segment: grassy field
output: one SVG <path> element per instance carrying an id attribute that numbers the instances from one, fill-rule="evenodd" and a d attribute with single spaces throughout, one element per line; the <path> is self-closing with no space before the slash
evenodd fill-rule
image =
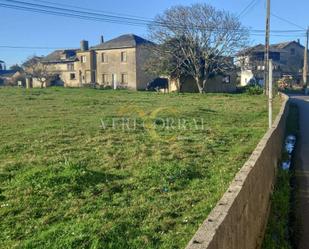
<path id="1" fill-rule="evenodd" d="M 191 94 L 173 94 L 167 95 L 154 93 L 84 89 L 67 89 L 57 88 L 28 90 L 8 88 L 0 88 L 0 242 L 0 248 L 143 248 L 184 248 L 187 243 L 227 188 L 229 183 L 253 150 L 267 128 L 267 111 L 264 96 L 249 96 L 245 94 L 209 94 L 205 95 Z M 177 125 L 177 119 L 186 120 L 185 124 L 178 127 L 171 125 L 171 119 Z M 275 113 L 279 112 L 280 100 L 275 100 Z"/>

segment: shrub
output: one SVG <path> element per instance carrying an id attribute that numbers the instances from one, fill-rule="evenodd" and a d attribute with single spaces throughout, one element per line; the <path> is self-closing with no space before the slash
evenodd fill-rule
<path id="1" fill-rule="evenodd" d="M 263 94 L 263 89 L 260 85 L 254 84 L 256 85 L 248 85 L 246 88 L 246 93 L 250 95 L 259 95 Z"/>

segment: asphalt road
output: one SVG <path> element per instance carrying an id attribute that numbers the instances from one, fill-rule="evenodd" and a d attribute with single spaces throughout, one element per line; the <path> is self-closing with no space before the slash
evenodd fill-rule
<path id="1" fill-rule="evenodd" d="M 293 95 L 289 97 L 291 97 L 292 102 L 297 104 L 299 108 L 300 121 L 300 135 L 298 139 L 296 155 L 296 180 L 298 184 L 299 190 L 298 200 L 299 202 L 299 208 L 298 212 L 301 220 L 301 235 L 299 243 L 299 249 L 309 249 L 309 96 Z"/>

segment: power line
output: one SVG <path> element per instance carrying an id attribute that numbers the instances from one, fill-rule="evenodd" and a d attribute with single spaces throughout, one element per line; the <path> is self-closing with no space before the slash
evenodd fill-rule
<path id="1" fill-rule="evenodd" d="M 270 36 L 275 37 L 281 37 L 290 38 L 294 38 L 298 37 L 298 38 L 302 37 L 306 37 L 306 34 L 304 33 L 300 34 L 294 34 L 296 35 L 289 34 L 283 35 L 285 34 L 273 34 Z M 252 34 L 250 35 L 264 37 L 266 36 L 263 34 Z"/>
<path id="2" fill-rule="evenodd" d="M 88 8 L 83 7 L 79 6 L 76 6 L 68 4 L 58 3 L 49 1 L 39 0 L 32 0 L 32 2 L 46 3 L 49 4 L 58 6 L 69 7 L 71 8 L 85 10 L 94 12 L 103 14 L 107 14 L 124 16 L 128 17 L 141 18 L 147 20 L 152 21 L 154 20 L 149 18 L 133 15 L 121 13 L 118 13 L 114 12 L 104 11 Z"/>
<path id="3" fill-rule="evenodd" d="M 11 3 L 19 4 L 38 8 L 47 9 L 58 11 L 64 11 L 70 13 L 74 13 L 82 15 L 86 15 L 102 17 L 109 18 L 120 18 L 124 20 L 134 21 L 139 22 L 145 23 L 150 21 L 149 19 L 148 21 L 142 18 L 132 17 L 126 17 L 114 14 L 115 15 L 107 14 L 101 14 L 96 12 L 92 12 L 86 11 L 76 10 L 65 8 L 51 6 L 40 4 L 38 4 L 27 2 L 15 0 L 1 0 L 3 1 Z M 80 9 L 81 8 L 75 7 L 77 9 L 77 8 Z"/>
<path id="4" fill-rule="evenodd" d="M 240 18 L 243 13 L 249 8 L 250 8 L 250 6 L 257 0 L 253 0 L 237 15 L 237 18 Z"/>
<path id="5" fill-rule="evenodd" d="M 69 49 L 65 49 L 58 47 L 52 47 L 36 46 L 16 46 L 4 45 L 0 45 L 0 48 L 15 49 L 29 49 L 46 50 L 53 50 L 55 49 L 60 50 L 64 49 L 62 50 L 67 50 Z"/>
<path id="6" fill-rule="evenodd" d="M 0 3 L 0 7 L 2 7 L 19 10 L 29 11 L 35 13 L 40 13 L 53 15 L 58 16 L 68 17 L 80 19 L 85 20 L 105 22 L 109 23 L 122 24 L 134 26 L 146 26 L 144 25 L 135 23 L 127 22 L 119 20 L 113 20 L 101 18 L 98 18 L 86 16 L 77 15 L 65 13 L 55 12 L 53 11 L 41 10 L 33 8 L 17 6 L 9 5 Z"/>
<path id="7" fill-rule="evenodd" d="M 95 14 L 89 15 L 90 14 L 85 15 L 68 13 L 69 12 L 62 12 L 56 11 L 37 8 L 28 7 L 24 6 L 10 4 L 6 4 L 0 3 L 0 7 L 3 7 L 13 9 L 22 10 L 37 13 L 49 14 L 51 15 L 69 17 L 86 20 L 97 21 L 101 21 L 111 23 L 123 24 L 127 25 L 136 26 L 146 26 L 150 25 L 150 24 L 163 26 L 163 23 L 159 24 L 150 22 L 136 22 L 136 20 L 130 21 L 126 20 L 129 18 L 118 17 L 115 17 L 111 18 L 105 15 L 103 16 L 105 17 L 96 17 L 91 15 L 96 15 L 97 16 L 99 14 Z M 55 7 L 46 6 L 46 8 L 51 8 L 53 9 Z M 68 11 L 73 12 L 70 10 L 64 9 L 64 11 Z M 167 25 L 177 25 L 175 24 L 164 24 Z M 213 29 L 215 31 L 220 29 Z M 78 11 L 78 13 L 81 13 L 81 11 Z M 24 3 L 27 4 L 29 3 Z M 125 20 L 122 19 L 127 19 Z M 237 31 L 239 30 L 234 30 Z"/>
<path id="8" fill-rule="evenodd" d="M 62 47 L 54 47 L 36 46 L 18 46 L 4 45 L 0 45 L 0 50 L 1 48 L 8 49 L 23 49 L 40 50 L 69 50 L 69 49 Z M 289 35 L 276 35 L 276 34 L 272 36 L 279 37 L 294 37 L 295 39 L 295 36 Z M 262 34 L 254 34 L 254 36 L 265 36 Z M 298 37 L 305 37 L 306 35 L 305 33 Z"/>
<path id="9" fill-rule="evenodd" d="M 252 0 L 237 16 L 237 18 L 240 18 L 244 16 L 257 4 L 259 0 Z"/>
<path id="10" fill-rule="evenodd" d="M 298 28 L 300 28 L 304 30 L 306 30 L 305 28 L 289 20 L 279 16 L 271 12 L 271 15 L 276 18 L 280 20 L 289 24 Z"/>
<path id="11" fill-rule="evenodd" d="M 102 21 L 114 23 L 121 23 L 134 25 L 138 25 L 140 24 L 145 25 L 145 23 L 137 22 L 139 20 L 132 20 L 132 18 L 125 18 L 119 19 L 119 17 L 114 17 L 114 19 L 110 16 L 106 15 L 102 15 L 94 13 L 89 13 L 85 12 L 59 8 L 49 6 L 45 6 L 28 3 L 18 1 L 14 1 L 12 0 L 12 2 L 19 2 L 24 5 L 28 5 L 26 6 L 19 5 L 13 4 L 6 4 L 0 3 L 0 6 L 7 8 L 22 10 L 39 13 L 49 14 L 59 16 L 71 17 L 81 19 L 87 20 Z M 28 6 L 35 6 L 33 7 L 26 7 Z M 64 11 L 62 12 L 58 11 L 60 10 Z M 7 0 L 3 0 L 6 2 L 7 2 Z M 2 2 L 4 1 L 2 0 L 0 1 Z M 41 9 L 44 8 L 46 9 Z"/>
<path id="12" fill-rule="evenodd" d="M 43 0 L 32 0 L 32 2 L 36 2 L 49 4 L 57 6 L 60 6 L 72 8 L 82 10 L 91 11 L 93 14 L 96 13 L 107 15 L 117 16 L 117 17 L 121 16 L 124 17 L 136 18 L 151 22 L 155 21 L 153 19 L 139 16 L 113 12 L 96 10 L 96 9 L 87 8 L 80 6 L 76 6 L 68 4 L 59 3 Z M 259 3 L 259 0 L 253 0 L 242 10 L 238 16 L 238 17 L 242 16 L 242 17 L 246 15 L 249 11 Z M 271 13 L 271 15 L 294 26 L 305 30 L 306 29 L 288 20 L 278 16 L 273 13 Z"/>
<path id="13" fill-rule="evenodd" d="M 121 24 L 131 25 L 138 26 L 145 26 L 152 25 L 165 26 L 169 25 L 170 26 L 174 25 L 180 28 L 184 28 L 185 27 L 178 24 L 165 23 L 154 21 L 144 20 L 140 18 L 132 18 L 113 15 L 109 15 L 90 12 L 81 11 L 44 5 L 25 2 L 12 0 L 10 2 L 14 2 L 16 4 L 5 4 L 1 3 L 2 2 L 8 2 L 7 0 L 0 0 L 0 2 L 0 6 L 7 8 L 28 11 L 38 13 L 49 14 L 59 16 L 69 17 L 86 20 L 99 21 Z M 303 32 L 303 30 L 273 30 L 272 33 L 298 33 Z M 263 30 L 249 29 L 249 30 L 253 36 L 256 33 L 262 33 L 265 31 Z M 207 30 L 212 31 L 218 31 L 226 30 L 228 29 L 216 28 L 212 28 L 214 29 L 207 28 Z M 237 30 L 230 30 L 233 31 L 242 31 L 242 28 Z"/>
<path id="14" fill-rule="evenodd" d="M 4 45 L 0 45 L 0 48 L 11 49 L 25 49 L 42 50 L 70 50 L 66 48 L 68 47 L 54 47 L 36 46 L 18 46 Z M 286 37 L 295 38 L 297 36 L 293 35 L 288 34 L 286 35 L 281 35 L 275 34 L 271 36 L 278 37 Z M 253 34 L 253 36 L 257 36 L 264 37 L 264 35 L 262 34 Z M 297 35 L 298 38 L 299 37 L 306 37 L 306 34 L 304 33 L 301 35 Z"/>

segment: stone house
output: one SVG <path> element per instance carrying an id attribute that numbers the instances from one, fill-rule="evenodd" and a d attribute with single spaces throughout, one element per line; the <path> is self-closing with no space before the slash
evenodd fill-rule
<path id="1" fill-rule="evenodd" d="M 22 76 L 20 72 L 13 70 L 1 70 L 0 73 L 0 85 L 8 85 L 12 86 L 17 85 L 20 83 L 20 85 L 24 85 L 24 81 Z"/>
<path id="2" fill-rule="evenodd" d="M 79 87 L 96 84 L 104 87 L 109 86 L 113 88 L 125 87 L 130 89 L 139 90 L 145 90 L 147 84 L 153 77 L 145 72 L 144 68 L 144 64 L 150 54 L 150 50 L 146 48 L 151 42 L 133 34 L 126 34 L 106 42 L 101 37 L 101 43 L 93 47 L 89 47 L 88 41 L 81 41 L 80 49 L 75 49 L 57 50 L 42 58 L 41 63 L 48 65 L 49 70 L 53 71 L 57 74 L 59 79 L 65 87 Z M 38 87 L 34 79 L 32 82 L 33 87 Z"/>
<path id="3" fill-rule="evenodd" d="M 52 72 L 53 72 L 58 75 L 57 80 L 52 82 L 47 83 L 49 84 L 48 86 L 52 85 L 75 86 L 76 79 L 75 70 L 75 64 L 77 61 L 76 55 L 77 51 L 77 49 L 67 49 L 65 50 L 57 50 L 48 55 L 44 57 L 40 60 L 43 64 L 47 65 L 47 69 Z M 41 83 L 36 81 L 34 78 L 32 81 L 32 86 L 35 87 L 40 87 Z"/>
<path id="4" fill-rule="evenodd" d="M 48 65 L 48 70 L 53 72 L 59 76 L 57 81 L 50 84 L 57 85 L 62 85 L 66 87 L 81 87 L 84 85 L 89 85 L 95 83 L 95 64 L 94 51 L 89 50 L 88 43 L 87 41 L 81 41 L 81 45 L 80 49 L 73 49 L 57 50 L 46 56 L 41 59 L 41 63 Z M 34 82 L 34 88 L 36 85 Z"/>
<path id="5" fill-rule="evenodd" d="M 5 62 L 0 60 L 0 85 L 15 85 L 20 84 L 21 86 L 24 82 L 21 73 L 16 70 L 6 70 L 6 64 Z"/>
<path id="6" fill-rule="evenodd" d="M 96 78 L 96 62 L 95 51 L 91 49 L 89 49 L 89 46 L 88 41 L 83 40 L 80 44 L 80 49 L 76 51 L 76 60 L 74 64 L 73 70 L 75 71 L 75 77 L 74 79 L 70 79 L 71 83 L 72 84 L 68 86 L 76 87 L 85 86 L 97 83 Z M 73 73 L 70 74 L 73 75 Z"/>
<path id="7" fill-rule="evenodd" d="M 101 85 L 109 85 L 115 88 L 121 86 L 136 90 L 142 90 L 146 89 L 147 83 L 155 77 L 146 73 L 144 69 L 144 64 L 151 53 L 147 46 L 152 44 L 151 42 L 133 34 L 123 35 L 114 39 L 98 45 L 92 48 L 95 54 L 96 62 L 96 82 Z"/>
<path id="8" fill-rule="evenodd" d="M 46 56 L 41 59 L 40 63 L 47 65 L 48 70 L 55 73 L 57 79 L 47 83 L 43 86 L 62 85 L 66 87 L 80 87 L 92 85 L 96 85 L 101 87 L 122 88 L 126 88 L 134 90 L 145 90 L 149 82 L 156 78 L 154 75 L 147 73 L 144 67 L 147 60 L 152 54 L 151 47 L 155 44 L 143 38 L 133 34 L 126 34 L 105 42 L 102 36 L 99 44 L 90 48 L 88 41 L 81 41 L 79 49 L 73 49 L 57 50 Z M 210 80 L 206 90 L 209 92 L 234 92 L 236 89 L 236 79 L 234 72 L 226 75 L 217 76 Z M 187 77 L 183 77 L 179 80 L 183 82 L 181 92 L 197 92 L 198 90 L 194 81 Z M 177 91 L 177 82 L 170 79 L 168 91 Z M 41 87 L 42 84 L 35 79 L 32 79 L 30 85 L 33 87 Z"/>
<path id="9" fill-rule="evenodd" d="M 299 82 L 302 76 L 302 72 L 304 61 L 304 53 L 305 47 L 301 45 L 299 41 L 291 41 L 282 43 L 274 44 L 270 46 L 270 59 L 272 59 L 274 67 L 273 75 L 275 79 L 278 79 L 285 75 L 290 75 L 294 77 Z M 241 85 L 244 86 L 253 81 L 258 83 L 263 86 L 264 82 L 264 60 L 265 46 L 261 44 L 248 48 L 239 52 L 236 58 L 235 63 L 240 69 L 240 79 Z"/>

